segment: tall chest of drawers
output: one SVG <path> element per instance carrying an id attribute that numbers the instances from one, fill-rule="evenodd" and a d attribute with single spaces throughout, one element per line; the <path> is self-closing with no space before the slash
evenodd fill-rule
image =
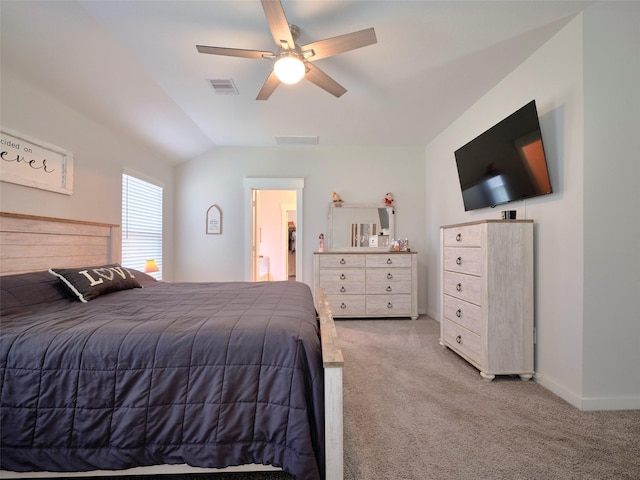
<path id="1" fill-rule="evenodd" d="M 533 222 L 529 220 L 489 220 L 441 227 L 441 275 L 442 293 L 441 344 L 451 349 L 477 368 L 483 377 L 490 380 L 496 375 L 517 374 L 524 380 L 528 380 L 534 374 L 533 277 Z"/>
<path id="2" fill-rule="evenodd" d="M 325 290 L 334 317 L 342 318 L 410 317 L 415 320 L 418 316 L 417 307 L 417 252 L 382 252 L 370 253 L 316 252 L 313 259 L 314 273 L 314 295 L 320 287 Z"/>

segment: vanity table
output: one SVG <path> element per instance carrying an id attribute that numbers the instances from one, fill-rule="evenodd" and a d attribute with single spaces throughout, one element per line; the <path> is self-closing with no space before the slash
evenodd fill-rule
<path id="1" fill-rule="evenodd" d="M 313 253 L 314 293 L 321 287 L 325 290 L 334 318 L 377 318 L 404 317 L 417 318 L 417 252 L 389 252 L 389 243 L 395 235 L 394 208 L 374 205 L 344 205 L 340 207 L 330 207 L 329 224 L 329 251 Z"/>

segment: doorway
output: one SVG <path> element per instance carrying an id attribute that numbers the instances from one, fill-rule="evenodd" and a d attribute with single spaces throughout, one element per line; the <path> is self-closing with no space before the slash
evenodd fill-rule
<path id="1" fill-rule="evenodd" d="M 302 250 L 301 246 L 302 218 L 302 190 L 304 186 L 304 180 L 291 178 L 244 178 L 247 202 L 246 243 L 246 259 L 245 276 L 248 281 L 273 281 L 302 279 Z"/>
<path id="2" fill-rule="evenodd" d="M 295 268 L 296 236 L 296 190 L 282 190 L 262 189 L 255 190 L 254 229 L 257 234 L 256 245 L 253 251 L 255 266 L 255 281 L 284 281 L 296 276 Z M 288 269 L 290 263 L 295 269 L 290 273 Z"/>

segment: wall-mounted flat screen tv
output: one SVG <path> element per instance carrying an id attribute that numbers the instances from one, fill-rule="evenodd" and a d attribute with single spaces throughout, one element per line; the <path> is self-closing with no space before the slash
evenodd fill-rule
<path id="1" fill-rule="evenodd" d="M 473 210 L 552 193 L 535 100 L 533 100 L 454 152 L 455 156 L 465 211 Z"/>

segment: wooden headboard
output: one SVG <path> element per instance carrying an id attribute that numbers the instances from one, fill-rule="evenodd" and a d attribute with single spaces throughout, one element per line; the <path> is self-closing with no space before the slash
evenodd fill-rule
<path id="1" fill-rule="evenodd" d="M 4 275 L 47 270 L 52 267 L 63 268 L 70 268 L 119 262 L 121 257 L 121 237 L 119 225 L 38 216 L 0 212 L 0 275 Z"/>

